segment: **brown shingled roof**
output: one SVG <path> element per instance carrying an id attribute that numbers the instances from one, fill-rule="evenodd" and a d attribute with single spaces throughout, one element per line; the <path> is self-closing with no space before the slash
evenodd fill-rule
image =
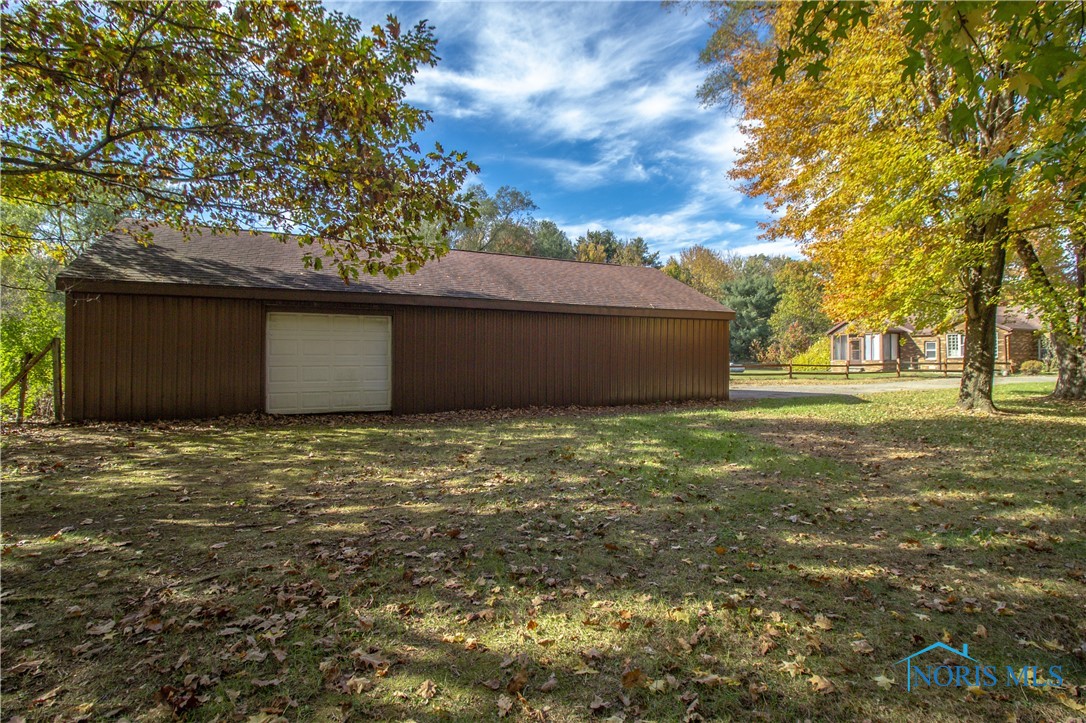
<path id="1" fill-rule="evenodd" d="M 487 305 L 492 301 L 506 308 L 519 302 L 537 310 L 542 305 L 634 310 L 675 311 L 734 318 L 734 312 L 656 269 L 454 250 L 440 259 L 426 263 L 416 274 L 391 278 L 365 275 L 346 286 L 334 270 L 305 269 L 302 259 L 305 252 L 291 237 L 267 234 L 217 234 L 206 230 L 185 240 L 181 232 L 159 225 L 153 228 L 153 245 L 144 248 L 128 234 L 117 232 L 106 235 L 59 276 L 62 288 L 93 291 L 117 284 L 195 286 L 213 289 L 240 289 L 309 292 L 332 292 L 369 303 L 396 303 L 404 297 L 429 297 Z"/>
<path id="2" fill-rule="evenodd" d="M 1042 320 L 1035 312 L 1021 307 L 1009 306 L 998 306 L 996 316 L 996 323 L 997 327 L 1006 331 L 1020 330 L 1033 331 L 1040 331 L 1042 327 Z M 933 336 L 942 333 L 930 328 L 917 329 L 914 324 L 906 323 L 899 326 L 891 327 L 885 331 L 889 333 L 903 333 L 915 336 Z M 826 334 L 832 335 L 852 322 L 846 321 L 835 324 Z M 951 329 L 960 330 L 962 321 Z"/>

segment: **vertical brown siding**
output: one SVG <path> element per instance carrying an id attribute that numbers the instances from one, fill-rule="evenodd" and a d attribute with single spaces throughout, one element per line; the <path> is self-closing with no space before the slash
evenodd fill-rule
<path id="1" fill-rule="evenodd" d="M 262 303 L 254 300 L 202 299 L 114 294 L 83 294 L 72 292 L 67 300 L 67 378 L 69 394 L 66 414 L 69 419 L 142 419 L 215 416 L 262 409 L 263 323 Z"/>
<path id="2" fill-rule="evenodd" d="M 416 307 L 401 307 L 393 311 L 393 411 L 397 413 L 429 412 L 449 409 L 572 404 L 594 405 L 728 397 L 728 322 L 722 320 L 650 318 Z"/>
<path id="3" fill-rule="evenodd" d="M 728 398 L 728 322 L 723 320 L 569 314 L 428 307 L 364 307 L 360 305 L 280 302 L 274 308 L 321 313 L 378 313 L 393 316 L 393 412 L 406 413 L 490 407 L 624 404 L 672 400 Z M 70 292 L 67 300 L 66 355 L 67 417 L 73 420 L 205 417 L 264 409 L 265 303 L 260 300 L 80 293 Z"/>

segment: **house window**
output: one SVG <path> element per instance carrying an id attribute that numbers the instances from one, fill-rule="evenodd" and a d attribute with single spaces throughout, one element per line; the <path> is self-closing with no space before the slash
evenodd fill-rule
<path id="1" fill-rule="evenodd" d="M 964 355 L 964 336 L 961 334 L 948 334 L 946 338 L 947 348 L 947 358 L 962 358 Z"/>
<path id="2" fill-rule="evenodd" d="M 883 358 L 890 361 L 898 359 L 899 335 L 895 333 L 893 334 L 884 335 L 883 352 Z"/>
<path id="3" fill-rule="evenodd" d="M 848 344 L 848 340 L 847 335 L 837 335 L 833 337 L 833 361 L 843 361 L 847 360 Z"/>
<path id="4" fill-rule="evenodd" d="M 877 361 L 881 359 L 880 349 L 881 345 L 881 335 L 875 334 L 868 334 L 864 336 L 864 360 L 871 361 Z"/>
<path id="5" fill-rule="evenodd" d="M 925 360 L 932 361 L 937 361 L 938 345 L 936 341 L 924 341 L 924 354 Z"/>
<path id="6" fill-rule="evenodd" d="M 862 350 L 861 341 L 859 338 L 850 340 L 850 361 L 857 362 L 862 361 Z"/>

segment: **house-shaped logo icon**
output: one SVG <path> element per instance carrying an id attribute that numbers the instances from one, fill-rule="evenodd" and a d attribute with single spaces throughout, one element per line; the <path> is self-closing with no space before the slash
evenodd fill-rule
<path id="1" fill-rule="evenodd" d="M 936 642 L 931 645 L 910 655 L 894 663 L 895 666 L 903 662 L 907 662 L 907 690 L 911 691 L 912 674 L 913 668 L 912 660 L 931 651 L 941 649 L 959 656 L 973 662 L 977 662 L 968 655 L 968 644 L 962 644 L 961 651 L 941 642 Z"/>

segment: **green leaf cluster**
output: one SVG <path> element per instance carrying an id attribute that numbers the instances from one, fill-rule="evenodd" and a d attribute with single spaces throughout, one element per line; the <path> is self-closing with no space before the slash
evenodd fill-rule
<path id="1" fill-rule="evenodd" d="M 447 230 L 474 217 L 473 205 L 459 190 L 475 167 L 462 152 L 421 148 L 415 139 L 432 117 L 404 100 L 419 67 L 437 63 L 435 36 L 425 22 L 407 30 L 393 17 L 365 32 L 358 20 L 325 9 L 315 0 L 212 2 L 52 2 L 31 0 L 3 5 L 2 46 L 3 199 L 46 208 L 104 203 L 117 215 L 191 230 L 200 225 L 225 230 L 254 227 L 292 233 L 308 248 L 309 264 L 333 266 L 346 281 L 362 272 L 397 275 L 443 253 L 444 247 L 422 243 L 421 230 L 426 223 Z M 4 245 L 17 245 L 16 228 L 3 223 Z"/>

